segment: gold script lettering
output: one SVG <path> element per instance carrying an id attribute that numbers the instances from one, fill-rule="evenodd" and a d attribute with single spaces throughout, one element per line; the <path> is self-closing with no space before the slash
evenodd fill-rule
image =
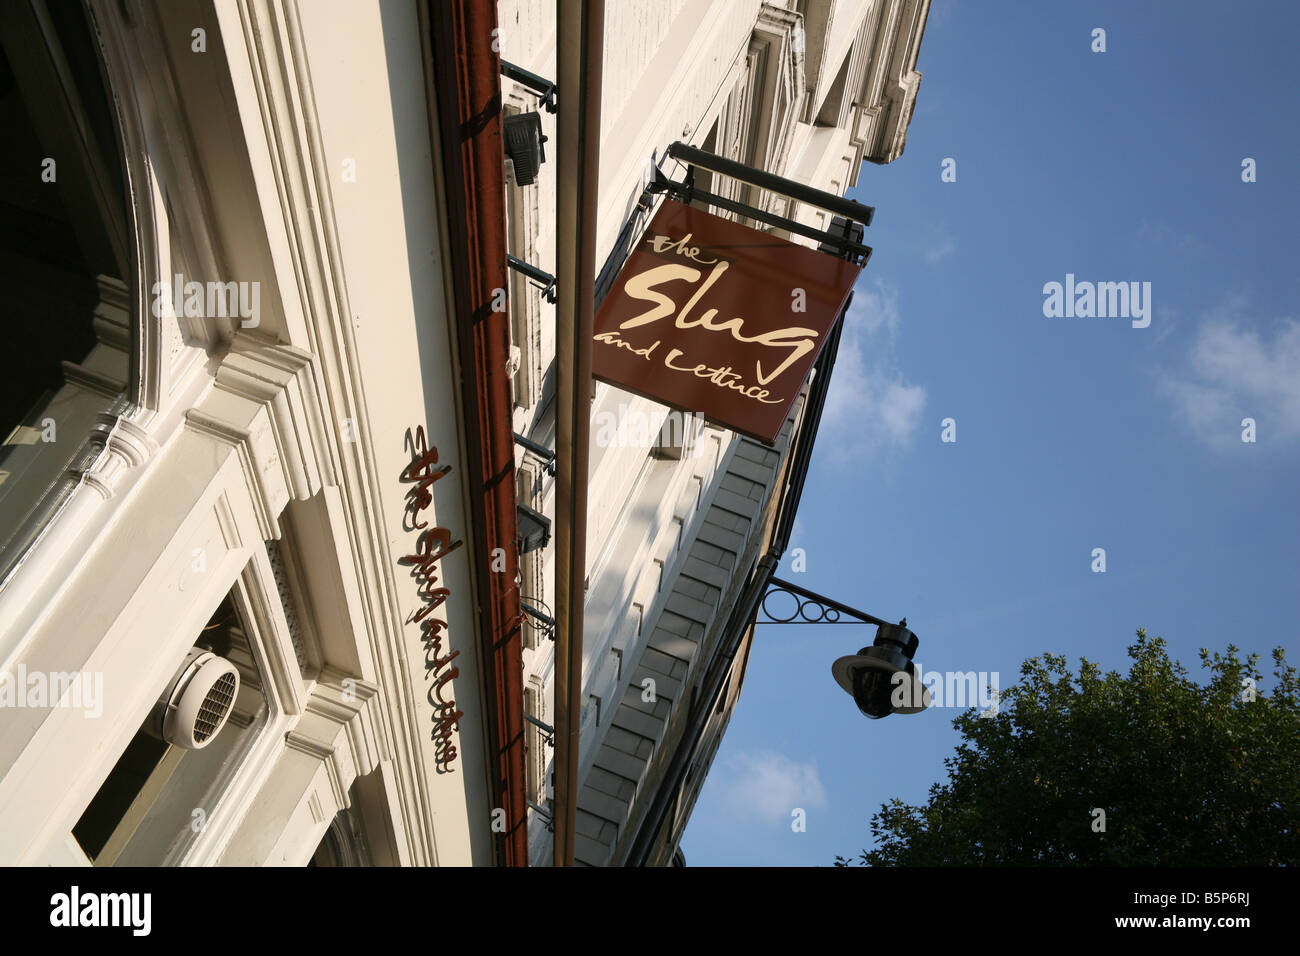
<path id="1" fill-rule="evenodd" d="M 767 399 L 771 391 L 755 386 L 746 386 L 739 381 L 729 381 L 729 379 L 740 379 L 739 375 L 731 370 L 729 366 L 710 367 L 702 363 L 692 366 L 679 366 L 673 363 L 673 359 L 683 354 L 680 349 L 673 349 L 665 356 L 664 365 L 673 370 L 691 373 L 698 377 L 710 380 L 713 384 L 740 392 L 743 396 L 768 404 L 781 404 L 781 399 Z"/>
<path id="2" fill-rule="evenodd" d="M 670 236 L 662 235 L 657 235 L 650 241 L 656 253 L 661 253 L 667 250 L 672 250 L 685 257 L 704 265 L 711 265 L 717 262 L 717 259 L 703 259 L 699 258 L 700 248 L 686 245 L 692 237 L 692 233 L 688 233 L 680 240 L 674 242 Z"/>
<path id="3" fill-rule="evenodd" d="M 685 329 L 699 327 L 711 332 L 728 332 L 737 342 L 758 344 L 765 347 L 789 349 L 789 354 L 771 373 L 765 373 L 761 362 L 755 362 L 757 379 L 766 386 L 815 347 L 816 330 L 803 327 L 789 327 L 767 331 L 748 337 L 741 332 L 745 321 L 738 316 L 721 323 L 715 323 L 716 309 L 705 310 L 698 319 L 688 320 L 690 311 L 727 270 L 729 263 L 719 262 L 714 266 L 708 277 L 678 312 L 675 300 L 656 289 L 660 284 L 683 279 L 693 284 L 700 279 L 702 271 L 687 266 L 668 264 L 655 267 L 629 278 L 624 285 L 625 293 L 635 299 L 655 303 L 654 307 L 619 324 L 621 329 L 629 329 L 653 322 L 676 313 L 675 326 Z"/>

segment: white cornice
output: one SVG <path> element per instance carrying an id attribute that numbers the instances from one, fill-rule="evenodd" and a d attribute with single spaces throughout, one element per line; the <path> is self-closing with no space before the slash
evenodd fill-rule
<path id="1" fill-rule="evenodd" d="M 880 164 L 891 162 L 902 154 L 921 78 L 916 69 L 920 45 L 931 0 L 882 0 L 883 5 L 877 15 L 872 58 L 856 103 L 857 111 L 852 131 L 854 145 L 862 150 L 862 158 Z M 859 163 L 854 162 L 855 179 Z"/>
<path id="2" fill-rule="evenodd" d="M 760 168 L 781 175 L 786 168 L 794 122 L 804 114 L 809 96 L 806 83 L 804 23 L 801 14 L 764 3 L 756 20 L 751 48 L 766 47 L 768 61 L 765 68 L 768 74 L 764 79 L 769 91 L 758 96 L 771 110 L 761 122 L 767 133 L 766 142 L 757 144 L 751 161 Z M 765 208 L 774 211 L 784 204 L 769 192 L 766 196 Z"/>

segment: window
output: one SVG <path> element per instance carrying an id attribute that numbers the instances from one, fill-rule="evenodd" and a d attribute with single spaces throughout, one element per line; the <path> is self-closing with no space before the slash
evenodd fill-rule
<path id="1" fill-rule="evenodd" d="M 160 707 L 155 704 L 72 830 L 74 838 L 94 865 L 167 865 L 181 862 L 186 852 L 204 835 L 218 810 L 225 790 L 267 722 L 270 709 L 247 612 L 242 606 L 237 587 L 225 598 L 195 640 L 194 649 L 209 652 L 238 671 L 238 689 L 233 698 L 221 696 L 222 688 L 234 684 L 215 685 L 208 699 L 218 706 L 227 699 L 228 720 L 198 750 L 164 741 Z M 200 710 L 197 720 L 203 722 L 209 711 Z"/>
<path id="2" fill-rule="evenodd" d="M 521 601 L 551 617 L 545 593 L 544 564 L 545 548 L 537 548 L 519 555 L 519 580 Z M 539 513 L 544 509 L 541 473 L 527 457 L 516 473 L 517 489 L 517 501 Z M 543 646 L 545 639 L 545 630 L 542 624 L 531 616 L 526 616 L 522 632 L 522 644 L 525 649 L 535 649 Z"/>
<path id="3" fill-rule="evenodd" d="M 529 801 L 541 803 L 545 798 L 544 776 L 549 757 L 545 731 L 528 721 L 526 744 L 526 775 L 527 797 Z M 525 690 L 525 713 L 545 723 L 544 696 L 542 683 L 538 678 L 534 677 L 529 680 L 529 685 Z"/>
<path id="4" fill-rule="evenodd" d="M 371 865 L 370 856 L 363 837 L 363 828 L 359 824 L 351 808 L 339 812 L 331 823 L 307 867 L 367 867 Z"/>
<path id="5" fill-rule="evenodd" d="M 80 4 L 36 1 L 0 5 L 0 126 L 5 132 L 5 147 L 0 152 L 0 299 L 6 306 L 6 348 L 0 351 L 0 559 L 1 581 L 34 537 L 59 498 L 62 476 L 101 412 L 128 387 L 130 341 L 127 279 L 131 276 L 129 228 L 115 113 L 101 77 L 100 52 Z"/>
<path id="6" fill-rule="evenodd" d="M 543 296 L 541 286 L 513 269 L 509 269 L 508 291 L 511 343 L 519 352 L 519 363 L 512 377 L 514 401 L 518 409 L 531 410 L 542 402 L 545 371 L 541 364 L 543 354 L 542 327 Z M 542 187 L 538 186 L 506 186 L 506 244 L 509 255 L 542 269 L 538 239 L 540 211 L 539 204 Z M 533 108 L 517 86 L 502 109 L 505 116 L 517 115 Z M 552 121 L 547 113 L 541 113 L 543 123 L 549 125 Z"/>

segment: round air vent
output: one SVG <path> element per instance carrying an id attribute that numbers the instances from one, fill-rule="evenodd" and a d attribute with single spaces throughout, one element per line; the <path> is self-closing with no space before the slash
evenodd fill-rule
<path id="1" fill-rule="evenodd" d="M 230 716 L 239 687 L 239 673 L 232 663 L 202 648 L 196 647 L 190 650 L 180 668 L 158 700 L 150 724 L 151 733 L 170 744 L 190 750 L 201 749 L 212 741 Z"/>

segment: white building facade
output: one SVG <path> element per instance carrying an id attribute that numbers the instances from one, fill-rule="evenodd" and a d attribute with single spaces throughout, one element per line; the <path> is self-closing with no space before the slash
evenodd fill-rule
<path id="1" fill-rule="evenodd" d="M 9 358 L 8 435 L 0 472 L 0 862 L 33 865 L 548 865 L 554 656 L 546 622 L 556 583 L 544 525 L 554 521 L 555 313 L 535 280 L 507 270 L 506 256 L 555 272 L 555 157 L 549 151 L 534 184 L 507 183 L 500 155 L 500 116 L 536 112 L 552 145 L 556 126 L 531 89 L 500 75 L 500 59 L 543 77 L 555 76 L 555 3 L 88 0 L 83 9 L 37 0 L 4 13 L 1 103 L 16 145 L 4 171 L 4 290 L 47 324 Z M 755 563 L 770 547 L 799 435 L 812 433 L 799 402 L 774 448 L 687 416 L 616 388 L 597 385 L 592 406 L 576 861 L 593 865 L 669 863 L 741 688 L 747 636 L 702 740 L 680 738 Z M 597 235 L 607 280 L 644 221 L 651 169 L 681 176 L 664 151 L 677 140 L 841 196 L 865 161 L 889 162 L 901 153 L 920 77 L 915 68 L 929 0 L 606 0 Z M 186 713 L 186 662 L 201 653 L 236 674 L 200 700 L 219 727 L 199 748 L 179 744 L 162 717 Z M 829 214 L 716 177 L 711 190 L 825 230 Z M 654 796 L 672 784 L 673 810 L 638 861 L 628 857 Z M 669 758 L 685 745 L 694 757 L 684 782 L 666 778 Z"/>

